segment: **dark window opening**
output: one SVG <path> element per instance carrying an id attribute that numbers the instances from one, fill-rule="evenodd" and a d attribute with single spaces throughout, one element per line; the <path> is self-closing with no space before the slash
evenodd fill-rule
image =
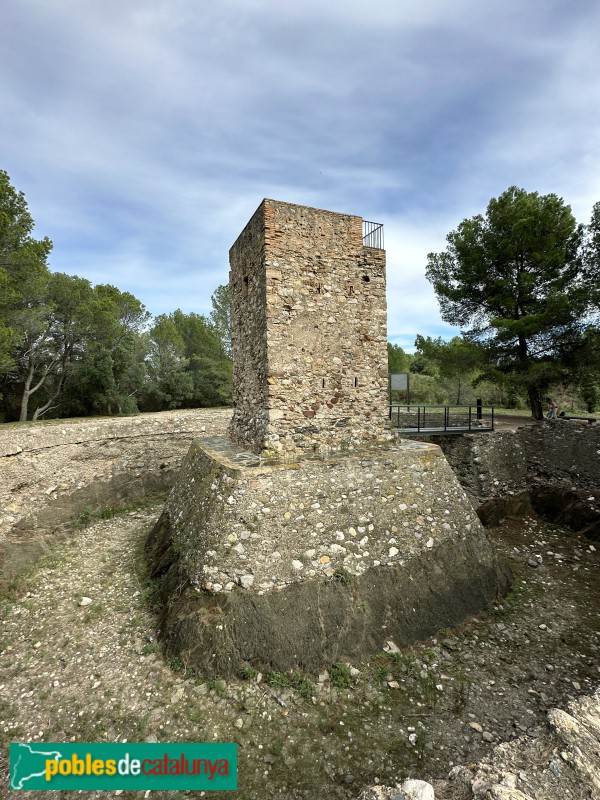
<path id="1" fill-rule="evenodd" d="M 243 297 L 247 297 L 248 296 L 248 292 L 249 280 L 248 276 L 244 276 L 243 278 L 243 282 L 242 289 Z"/>
<path id="2" fill-rule="evenodd" d="M 354 385 L 356 389 L 358 386 L 358 377 L 355 377 L 354 380 Z"/>
<path id="3" fill-rule="evenodd" d="M 367 275 L 363 275 L 362 278 L 363 282 L 368 283 L 370 282 L 370 277 Z"/>

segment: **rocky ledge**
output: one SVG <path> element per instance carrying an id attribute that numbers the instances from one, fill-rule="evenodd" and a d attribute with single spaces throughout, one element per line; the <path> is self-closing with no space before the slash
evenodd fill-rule
<path id="1" fill-rule="evenodd" d="M 533 740 L 524 737 L 512 742 L 498 745 L 487 760 L 475 766 L 457 766 L 452 769 L 446 781 L 434 781 L 435 786 L 426 781 L 411 779 L 395 786 L 374 786 L 362 792 L 358 800 L 585 800 L 598 800 L 600 796 L 600 691 L 596 691 L 592 696 L 579 698 L 569 703 L 567 711 L 555 707 L 548 712 L 546 728 L 541 735 Z"/>
<path id="2" fill-rule="evenodd" d="M 194 409 L 118 418 L 56 421 L 2 425 L 0 430 L 0 587 L 30 567 L 44 551 L 64 535 L 66 527 L 83 513 L 87 515 L 141 501 L 145 498 L 166 495 L 173 484 L 180 464 L 194 437 L 202 433 L 220 433 L 225 430 L 231 415 L 230 410 Z"/>

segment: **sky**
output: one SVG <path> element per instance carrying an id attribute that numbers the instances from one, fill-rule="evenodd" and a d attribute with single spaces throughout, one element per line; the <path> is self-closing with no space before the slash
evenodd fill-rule
<path id="1" fill-rule="evenodd" d="M 228 280 L 228 250 L 264 197 L 356 215 L 384 224 L 387 258 L 389 339 L 411 351 L 417 334 L 448 339 L 460 332 L 442 321 L 435 295 L 425 276 L 427 254 L 444 250 L 446 235 L 464 219 L 485 211 L 488 202 L 511 186 L 562 196 L 580 222 L 588 223 L 593 205 L 600 199 L 600 3 L 593 0 L 371 0 L 119 0 L 2 0 L 0 7 L 0 168 L 8 173 L 15 188 L 24 192 L 36 226 L 34 236 L 54 241 L 49 267 L 132 292 L 154 316 L 176 310 L 209 314 L 213 290 Z"/>

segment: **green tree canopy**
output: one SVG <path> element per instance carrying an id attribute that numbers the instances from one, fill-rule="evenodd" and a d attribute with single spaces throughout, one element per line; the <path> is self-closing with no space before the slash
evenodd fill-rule
<path id="1" fill-rule="evenodd" d="M 183 402 L 193 397 L 193 378 L 187 369 L 190 361 L 185 355 L 185 346 L 184 341 L 171 316 L 161 315 L 155 318 L 149 333 L 150 349 L 146 362 L 148 380 L 145 390 L 143 402 L 144 408 L 148 410 L 160 410 L 180 407 Z"/>
<path id="2" fill-rule="evenodd" d="M 231 358 L 231 303 L 229 285 L 219 285 L 211 297 L 212 310 L 209 317 L 211 328 L 221 343 L 224 355 Z"/>
<path id="3" fill-rule="evenodd" d="M 157 317 L 149 331 L 150 315 L 136 297 L 111 285 L 92 286 L 87 279 L 48 270 L 47 259 L 53 245 L 49 239 L 35 240 L 32 235 L 34 223 L 23 194 L 13 188 L 6 172 L 0 171 L 0 393 L 2 418 L 37 419 L 45 414 L 62 416 L 134 413 L 140 407 L 152 410 L 190 406 L 224 405 L 231 402 L 230 316 L 228 286 L 219 286 L 213 295 L 210 321 L 197 314 L 185 314 L 179 311 Z"/>
<path id="4" fill-rule="evenodd" d="M 411 356 L 405 352 L 403 348 L 399 345 L 388 342 L 387 346 L 388 350 L 388 370 L 390 374 L 399 374 L 408 372 L 410 367 L 411 360 Z"/>
<path id="5" fill-rule="evenodd" d="M 150 351 L 146 361 L 147 379 L 141 403 L 143 410 L 160 410 L 168 408 L 224 405 L 231 402 L 231 360 L 225 353 L 223 343 L 212 325 L 201 315 L 194 313 L 186 314 L 179 309 L 168 315 L 161 315 L 155 319 L 149 333 Z"/>
<path id="6" fill-rule="evenodd" d="M 28 418 L 29 402 L 33 394 L 44 389 L 42 402 L 34 408 L 33 419 L 38 419 L 52 408 L 63 390 L 71 365 L 82 356 L 93 318 L 91 305 L 93 290 L 90 283 L 85 279 L 60 273 L 48 273 L 35 313 L 28 314 L 27 325 L 23 326 L 23 339 L 17 351 L 17 366 L 16 373 L 23 383 L 20 418 L 23 422 Z"/>
<path id="7" fill-rule="evenodd" d="M 435 365 L 435 371 L 443 383 L 451 403 L 462 404 L 472 401 L 471 392 L 474 381 L 478 374 L 483 362 L 483 352 L 482 347 L 464 337 L 456 336 L 447 343 L 439 337 L 435 339 L 418 335 L 415 342 L 415 360 Z M 429 374 L 434 373 L 431 369 L 423 371 Z"/>
<path id="8" fill-rule="evenodd" d="M 592 314 L 597 311 L 598 246 L 594 237 L 594 217 L 588 230 L 576 222 L 569 207 L 555 194 L 543 195 L 512 187 L 490 202 L 485 216 L 479 215 L 465 220 L 447 236 L 447 249 L 441 253 L 429 253 L 426 275 L 433 285 L 439 300 L 443 319 L 451 324 L 463 327 L 467 336 L 485 347 L 488 366 L 501 374 L 509 374 L 526 388 L 534 418 L 542 418 L 541 394 L 553 382 L 556 367 L 565 361 L 577 346 Z M 600 227 L 600 209 L 596 208 L 596 232 Z"/>
<path id="9" fill-rule="evenodd" d="M 36 301 L 43 292 L 48 275 L 47 258 L 52 248 L 50 239 L 35 240 L 32 235 L 34 224 L 23 193 L 15 191 L 6 172 L 0 169 L 0 371 L 5 372 L 15 365 L 15 345 L 23 342 L 24 332 L 29 326 L 29 322 L 37 324 Z"/>
<path id="10" fill-rule="evenodd" d="M 592 413 L 600 409 L 600 327 L 590 326 L 583 334 L 579 348 L 575 351 L 571 366 L 571 376 L 587 412 Z"/>
<path id="11" fill-rule="evenodd" d="M 204 316 L 194 313 L 186 314 L 178 309 L 171 315 L 177 329 L 184 342 L 184 353 L 189 362 L 188 368 L 193 378 L 193 398 L 188 404 L 195 406 L 211 406 L 224 405 L 231 402 L 232 388 L 232 366 L 231 361 L 224 351 L 223 343 Z"/>
<path id="12" fill-rule="evenodd" d="M 145 332 L 150 316 L 141 302 L 129 292 L 123 292 L 111 285 L 100 284 L 92 288 L 86 305 L 80 304 L 80 312 L 87 321 L 85 344 L 76 362 L 72 365 L 61 405 L 62 413 L 67 415 L 112 414 L 132 413 L 137 411 L 137 400 L 144 390 L 146 369 L 145 360 L 149 345 Z"/>

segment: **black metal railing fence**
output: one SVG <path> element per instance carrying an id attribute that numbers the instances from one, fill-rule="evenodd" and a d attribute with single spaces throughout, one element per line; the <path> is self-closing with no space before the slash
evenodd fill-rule
<path id="1" fill-rule="evenodd" d="M 444 406 L 400 405 L 392 404 L 389 408 L 389 417 L 392 426 L 399 430 L 418 433 L 427 431 L 440 433 L 444 432 L 494 431 L 494 406 L 472 405 Z"/>
<path id="2" fill-rule="evenodd" d="M 384 249 L 384 239 L 383 224 L 363 220 L 363 246 L 379 249 Z"/>

